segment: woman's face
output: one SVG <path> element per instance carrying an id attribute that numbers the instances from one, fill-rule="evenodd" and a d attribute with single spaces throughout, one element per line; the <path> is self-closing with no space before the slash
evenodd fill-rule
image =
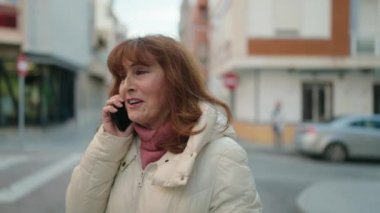
<path id="1" fill-rule="evenodd" d="M 165 79 L 164 72 L 161 66 L 156 62 L 149 66 L 135 64 L 127 60 L 124 63 L 125 75 L 121 76 L 124 80 L 120 83 L 119 92 L 124 99 L 126 104 L 129 119 L 147 128 L 155 129 L 161 126 L 168 118 L 169 110 L 166 100 L 165 93 Z"/>

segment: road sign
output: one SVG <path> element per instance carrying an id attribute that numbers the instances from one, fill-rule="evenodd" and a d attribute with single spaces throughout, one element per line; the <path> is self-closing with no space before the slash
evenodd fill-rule
<path id="1" fill-rule="evenodd" d="M 25 54 L 22 53 L 21 52 L 17 58 L 17 72 L 19 76 L 24 77 L 28 74 L 29 68 L 28 62 L 26 57 Z"/>
<path id="2" fill-rule="evenodd" d="M 240 80 L 238 75 L 234 72 L 228 72 L 224 74 L 223 73 L 223 78 L 224 86 L 228 88 L 229 90 L 233 90 L 238 86 L 239 82 L 239 80 Z"/>

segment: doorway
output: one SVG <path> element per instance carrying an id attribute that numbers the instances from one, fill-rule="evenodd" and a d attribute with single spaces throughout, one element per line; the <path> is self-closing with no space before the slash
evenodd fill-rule
<path id="1" fill-rule="evenodd" d="M 313 82 L 309 83 L 302 83 L 302 115 L 303 121 L 321 122 L 331 120 L 332 116 L 332 84 L 327 82 Z"/>
<path id="2" fill-rule="evenodd" d="M 374 85 L 373 90 L 374 97 L 373 98 L 373 110 L 374 114 L 380 114 L 380 83 L 378 83 Z"/>

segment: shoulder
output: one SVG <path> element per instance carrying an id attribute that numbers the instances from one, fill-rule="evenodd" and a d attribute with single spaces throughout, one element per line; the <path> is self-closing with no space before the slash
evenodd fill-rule
<path id="1" fill-rule="evenodd" d="M 223 137 L 213 141 L 205 147 L 205 155 L 209 155 L 217 157 L 219 160 L 230 160 L 231 162 L 240 163 L 246 163 L 247 159 L 247 154 L 246 152 L 233 138 L 229 137 Z"/>
<path id="2" fill-rule="evenodd" d="M 210 206 L 211 212 L 261 212 L 262 205 L 254 182 L 253 174 L 249 166 L 246 152 L 234 139 L 227 137 L 223 137 L 211 143 L 208 148 L 208 152 L 216 154 L 217 158 L 215 167 L 212 174 L 212 189 L 213 193 Z"/>

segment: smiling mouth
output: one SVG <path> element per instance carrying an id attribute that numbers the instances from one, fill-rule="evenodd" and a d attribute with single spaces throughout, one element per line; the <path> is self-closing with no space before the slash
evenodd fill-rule
<path id="1" fill-rule="evenodd" d="M 136 99 L 131 99 L 127 100 L 127 103 L 130 105 L 135 105 L 143 102 L 143 101 Z"/>

